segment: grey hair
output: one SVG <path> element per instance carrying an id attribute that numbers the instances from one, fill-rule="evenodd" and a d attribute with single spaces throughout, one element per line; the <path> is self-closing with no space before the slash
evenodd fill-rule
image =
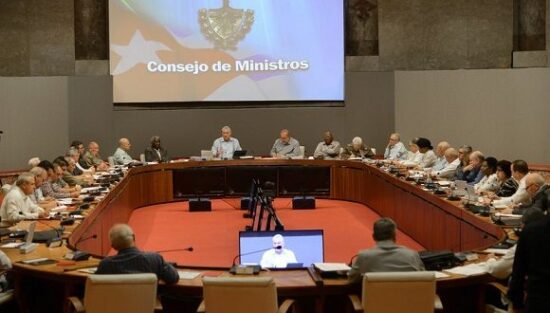
<path id="1" fill-rule="evenodd" d="M 224 126 L 225 127 L 222 127 L 221 131 L 224 132 L 222 131 L 227 131 L 231 132 L 231 128 L 228 126 Z"/>
<path id="2" fill-rule="evenodd" d="M 79 155 L 79 153 L 78 149 L 74 147 L 70 147 L 66 154 L 66 156 L 71 157 L 73 157 Z"/>
<path id="3" fill-rule="evenodd" d="M 352 141 L 352 144 L 357 145 L 361 145 L 363 142 L 362 138 L 357 136 L 358 137 L 354 137 Z"/>
<path id="4" fill-rule="evenodd" d="M 29 183 L 33 181 L 35 177 L 35 175 L 29 172 L 23 172 L 25 173 L 20 174 L 17 179 L 16 182 L 16 186 L 20 186 L 24 184 L 25 183 Z"/>
<path id="5" fill-rule="evenodd" d="M 41 161 L 38 157 L 35 157 L 31 158 L 28 162 L 28 164 L 29 168 L 33 168 L 37 166 Z"/>
<path id="6" fill-rule="evenodd" d="M 47 171 L 40 167 L 34 167 L 28 172 L 30 173 L 35 177 L 41 176 L 43 173 L 47 173 L 45 172 Z"/>

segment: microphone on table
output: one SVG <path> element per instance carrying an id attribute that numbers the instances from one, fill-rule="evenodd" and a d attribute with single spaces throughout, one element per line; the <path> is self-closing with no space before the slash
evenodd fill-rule
<path id="1" fill-rule="evenodd" d="M 233 274 L 258 274 L 261 269 L 262 268 L 258 265 L 248 265 L 244 266 L 238 265 L 236 264 L 236 260 L 240 257 L 254 254 L 268 251 L 272 249 L 279 250 L 283 249 L 282 245 L 278 245 L 278 246 L 262 249 L 249 252 L 245 253 L 241 253 L 235 256 L 232 262 L 232 266 L 229 272 Z"/>
<path id="2" fill-rule="evenodd" d="M 62 232 L 64 231 L 64 227 L 62 226 L 58 228 L 51 225 L 40 220 L 36 220 L 40 223 L 54 230 L 56 234 L 56 237 L 50 238 L 49 237 L 46 243 L 46 244 L 48 248 L 58 247 L 62 245 Z"/>
<path id="3" fill-rule="evenodd" d="M 87 260 L 92 256 L 88 253 L 84 251 L 79 251 L 77 247 L 79 243 L 86 241 L 90 239 L 96 239 L 98 235 L 94 234 L 93 235 L 86 237 L 81 238 L 74 244 L 75 251 L 67 253 L 64 257 L 65 258 L 71 260 L 78 261 Z"/>
<path id="4" fill-rule="evenodd" d="M 186 251 L 193 252 L 194 250 L 193 246 L 188 246 L 190 247 L 174 249 L 160 250 L 155 251 L 156 253 L 173 252 Z"/>
<path id="5" fill-rule="evenodd" d="M 348 264 L 350 266 L 354 265 L 353 264 L 353 261 L 357 258 L 359 254 L 354 254 L 356 255 L 352 256 Z"/>
<path id="6" fill-rule="evenodd" d="M 159 253 L 170 252 L 177 252 L 184 251 L 193 252 L 194 250 L 193 246 L 188 246 L 190 247 L 175 249 L 171 249 L 161 250 L 153 251 L 155 252 L 161 254 Z M 177 267 L 178 264 L 175 262 L 167 262 L 170 264 L 175 267 Z"/>

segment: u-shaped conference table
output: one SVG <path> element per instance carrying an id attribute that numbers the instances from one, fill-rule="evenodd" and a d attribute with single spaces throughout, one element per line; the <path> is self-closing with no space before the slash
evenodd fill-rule
<path id="1" fill-rule="evenodd" d="M 375 166 L 356 161 L 255 159 L 249 160 L 179 162 L 133 167 L 88 214 L 79 224 L 69 228 L 68 244 L 71 248 L 78 242 L 78 249 L 86 251 L 98 258 L 108 255 L 110 248 L 108 232 L 112 224 L 128 222 L 133 210 L 146 206 L 183 200 L 196 194 L 225 197 L 235 197 L 247 194 L 252 177 L 275 181 L 278 197 L 290 196 L 306 192 L 320 197 L 358 202 L 367 206 L 379 214 L 393 219 L 401 230 L 429 250 L 469 251 L 483 249 L 504 239 L 506 235 L 503 229 L 484 218 L 475 215 L 462 208 L 459 201 L 450 201 L 423 189 L 411 182 L 388 173 Z M 18 263 L 14 265 L 18 300 L 23 312 L 41 310 L 29 302 L 39 285 L 50 286 L 57 300 L 51 300 L 52 307 L 58 307 L 64 296 L 82 295 L 86 274 L 75 270 L 81 267 L 92 266 L 98 262 L 96 258 L 73 265 L 65 266 L 54 265 L 34 266 Z M 357 286 L 350 286 L 345 279 L 322 279 L 312 270 L 293 270 L 260 274 L 274 276 L 280 297 L 304 298 L 305 311 L 322 311 L 331 298 L 338 297 L 357 290 Z M 447 312 L 474 312 L 483 310 L 483 285 L 490 280 L 488 274 L 468 277 L 453 276 L 438 280 L 437 287 Z M 182 280 L 175 286 L 160 285 L 160 291 L 172 299 L 180 299 L 191 307 L 198 303 L 202 294 L 201 279 L 197 278 L 193 280 Z M 48 248 L 42 246 L 30 255 L 8 254 L 16 261 L 33 258 L 44 257 L 59 260 L 69 248 Z M 97 235 L 96 240 L 82 240 L 93 235 Z M 222 269 L 203 269 L 222 271 L 221 275 L 229 275 Z"/>

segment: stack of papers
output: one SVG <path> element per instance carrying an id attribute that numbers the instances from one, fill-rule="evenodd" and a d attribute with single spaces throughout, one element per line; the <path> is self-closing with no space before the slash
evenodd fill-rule
<path id="1" fill-rule="evenodd" d="M 179 276 L 180 280 L 191 280 L 197 278 L 200 274 L 200 272 L 188 271 L 178 271 Z"/>
<path id="2" fill-rule="evenodd" d="M 487 269 L 485 265 L 485 263 L 477 263 L 475 264 L 471 264 L 464 266 L 455 267 L 450 269 L 446 269 L 445 272 L 466 276 L 479 275 L 487 273 Z"/>
<path id="3" fill-rule="evenodd" d="M 50 212 L 53 213 L 62 212 L 66 211 L 68 207 L 64 205 L 62 205 L 51 209 Z"/>
<path id="4" fill-rule="evenodd" d="M 507 254 L 510 249 L 504 249 L 490 248 L 483 251 L 483 252 L 487 253 L 491 253 L 497 255 L 503 255 Z"/>
<path id="5" fill-rule="evenodd" d="M 85 187 L 87 188 L 82 188 L 80 192 L 82 194 L 88 193 L 91 192 L 97 191 L 102 188 L 100 187 Z"/>
<path id="6" fill-rule="evenodd" d="M 71 205 L 73 203 L 73 199 L 71 198 L 62 198 L 57 201 L 59 205 Z"/>
<path id="7" fill-rule="evenodd" d="M 322 272 L 327 272 L 348 271 L 351 269 L 347 264 L 343 263 L 314 263 L 315 268 L 316 268 Z"/>

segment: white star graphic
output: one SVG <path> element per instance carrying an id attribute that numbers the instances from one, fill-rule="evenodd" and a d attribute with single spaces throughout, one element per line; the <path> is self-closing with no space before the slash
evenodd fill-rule
<path id="1" fill-rule="evenodd" d="M 146 64 L 151 61 L 161 63 L 160 59 L 155 52 L 160 51 L 172 51 L 167 46 L 159 42 L 145 40 L 140 31 L 138 29 L 127 46 L 117 45 L 112 44 L 111 48 L 115 53 L 121 56 L 121 59 L 114 70 L 112 74 L 115 75 L 121 74 L 129 70 L 138 64 Z"/>

